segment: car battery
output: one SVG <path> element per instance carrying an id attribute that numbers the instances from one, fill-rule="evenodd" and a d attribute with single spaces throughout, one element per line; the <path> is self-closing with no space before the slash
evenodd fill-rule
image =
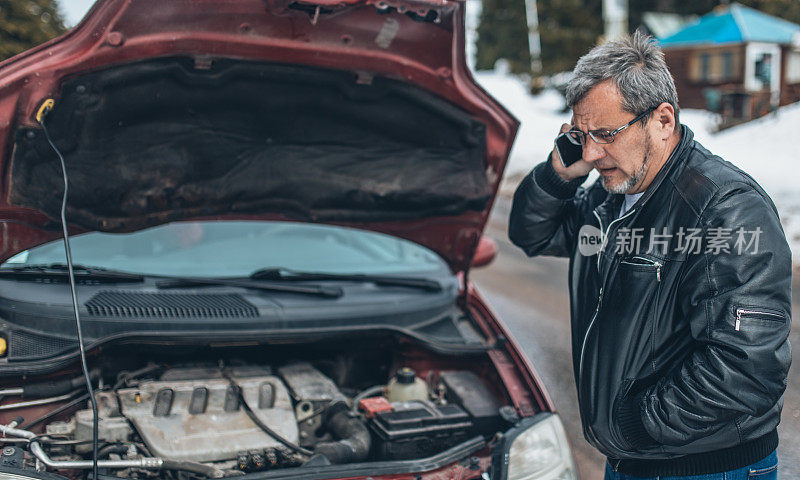
<path id="1" fill-rule="evenodd" d="M 389 460 L 409 459 L 426 457 L 442 451 L 468 439 L 473 426 L 469 416 L 462 408 L 454 404 L 436 405 L 429 401 L 417 400 L 406 402 L 392 402 L 393 411 L 379 413 L 369 420 L 370 427 L 378 438 L 375 447 L 377 456 L 382 459 Z"/>
<path id="2" fill-rule="evenodd" d="M 485 434 L 503 429 L 503 424 L 500 414 L 501 404 L 491 393 L 484 382 L 472 371 L 442 371 L 440 375 L 440 382 L 445 388 L 447 401 L 464 407 L 475 427 L 477 432 Z"/>

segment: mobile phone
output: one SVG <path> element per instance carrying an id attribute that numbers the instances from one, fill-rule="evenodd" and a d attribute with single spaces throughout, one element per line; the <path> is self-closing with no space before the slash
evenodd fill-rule
<path id="1" fill-rule="evenodd" d="M 568 167 L 582 158 L 582 146 L 575 144 L 567 138 L 566 133 L 563 133 L 556 138 L 555 145 L 562 163 L 564 167 Z"/>

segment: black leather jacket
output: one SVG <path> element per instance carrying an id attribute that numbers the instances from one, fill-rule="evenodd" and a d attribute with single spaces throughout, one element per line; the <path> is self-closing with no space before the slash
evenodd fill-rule
<path id="1" fill-rule="evenodd" d="M 516 191 L 509 224 L 509 238 L 529 255 L 569 256 L 573 364 L 585 438 L 611 459 L 667 459 L 731 448 L 773 434 L 779 421 L 790 358 L 789 334 L 791 317 L 791 254 L 775 208 L 770 198 L 750 176 L 703 148 L 684 125 L 681 141 L 642 197 L 624 216 L 617 218 L 624 195 L 609 195 L 597 181 L 589 189 L 577 188 L 584 179 L 565 183 L 547 162 L 537 166 Z M 603 230 L 606 241 L 599 256 L 579 253 L 579 230 L 586 224 Z M 685 241 L 690 229 L 701 229 L 704 241 L 699 253 Z M 758 245 L 736 244 L 739 231 L 750 241 L 759 228 Z M 632 242 L 624 242 L 633 232 L 639 236 L 642 248 L 631 253 Z M 727 238 L 728 254 L 710 239 Z M 673 235 L 651 238 L 652 232 Z"/>

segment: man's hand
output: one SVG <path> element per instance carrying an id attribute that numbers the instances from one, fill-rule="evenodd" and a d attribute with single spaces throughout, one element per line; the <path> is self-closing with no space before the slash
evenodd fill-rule
<path id="1" fill-rule="evenodd" d="M 568 167 L 564 167 L 556 148 L 554 148 L 550 155 L 551 164 L 558 175 L 565 181 L 570 181 L 587 175 L 593 168 L 592 164 L 581 159 L 574 163 Z M 559 135 L 572 129 L 572 125 L 568 124 L 562 124 Z"/>

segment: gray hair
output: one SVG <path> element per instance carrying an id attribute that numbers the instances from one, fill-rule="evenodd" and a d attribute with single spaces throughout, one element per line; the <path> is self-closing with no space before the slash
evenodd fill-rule
<path id="1" fill-rule="evenodd" d="M 670 104 L 675 109 L 676 129 L 678 128 L 678 98 L 674 81 L 666 65 L 663 52 L 656 42 L 654 38 L 638 31 L 632 36 L 628 36 L 596 46 L 578 60 L 566 89 L 566 99 L 568 107 L 573 107 L 577 103 L 597 84 L 610 79 L 621 93 L 623 110 L 638 115 L 665 102 Z M 648 121 L 644 118 L 643 125 Z"/>

